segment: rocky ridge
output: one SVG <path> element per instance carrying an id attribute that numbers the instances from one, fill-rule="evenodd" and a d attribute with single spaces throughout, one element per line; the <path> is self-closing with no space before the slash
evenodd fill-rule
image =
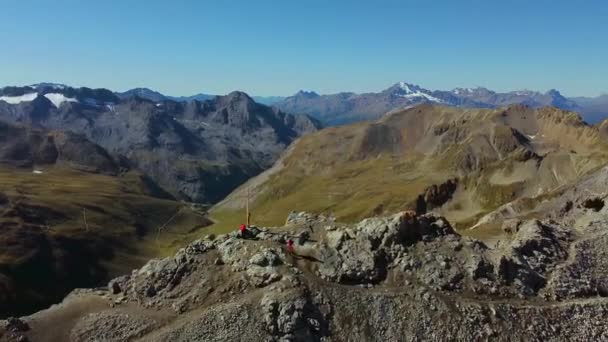
<path id="1" fill-rule="evenodd" d="M 354 340 L 378 341 L 425 340 L 487 340 L 508 341 L 521 339 L 536 341 L 556 339 L 581 340 L 602 340 L 608 338 L 606 329 L 608 264 L 605 253 L 608 242 L 608 208 L 583 208 L 564 222 L 550 219 L 519 221 L 505 228 L 505 235 L 495 245 L 461 235 L 443 218 L 434 214 L 414 215 L 408 212 L 366 219 L 356 224 L 343 224 L 330 217 L 305 213 L 291 213 L 284 228 L 252 228 L 252 239 L 241 239 L 237 233 L 205 237 L 180 250 L 175 256 L 151 261 L 141 268 L 111 281 L 106 289 L 76 290 L 60 304 L 32 316 L 0 322 L 0 340 L 64 340 L 79 341 L 102 340 L 180 341 L 203 340 L 226 341 L 331 341 Z M 288 253 L 284 247 L 287 238 L 295 241 L 295 254 Z"/>

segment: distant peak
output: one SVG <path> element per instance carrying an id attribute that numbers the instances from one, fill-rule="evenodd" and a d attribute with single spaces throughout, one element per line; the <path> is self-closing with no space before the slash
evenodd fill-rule
<path id="1" fill-rule="evenodd" d="M 68 86 L 63 84 L 48 82 L 40 82 L 42 83 L 38 83 L 30 85 L 29 87 L 36 89 L 45 88 L 49 88 L 57 90 L 62 90 L 70 87 Z"/>
<path id="2" fill-rule="evenodd" d="M 141 94 L 161 94 L 161 93 L 146 87 L 138 87 L 129 90 L 125 92 L 127 93 L 136 94 L 138 95 Z"/>
<path id="3" fill-rule="evenodd" d="M 406 95 L 411 95 L 427 93 L 426 94 L 432 93 L 430 91 L 421 87 L 417 85 L 401 81 L 396 83 L 387 89 L 382 92 L 401 96 Z"/>
<path id="4" fill-rule="evenodd" d="M 249 95 L 246 93 L 242 91 L 233 91 L 226 95 L 228 98 L 241 99 L 251 99 Z"/>
<path id="5" fill-rule="evenodd" d="M 318 97 L 321 96 L 317 93 L 313 91 L 309 91 L 301 90 L 295 94 L 295 96 L 300 97 L 311 98 Z"/>
<path id="6" fill-rule="evenodd" d="M 557 90 L 555 89 L 551 89 L 547 91 L 546 94 L 547 95 L 555 97 L 562 97 L 562 94 Z"/>
<path id="7" fill-rule="evenodd" d="M 388 89 L 400 91 L 405 94 L 412 94 L 422 92 L 427 90 L 420 87 L 420 86 L 402 81 L 395 83 L 391 88 Z"/>
<path id="8" fill-rule="evenodd" d="M 255 102 L 248 94 L 242 91 L 233 91 L 228 94 L 224 96 L 221 96 L 222 102 L 242 102 L 251 103 Z"/>

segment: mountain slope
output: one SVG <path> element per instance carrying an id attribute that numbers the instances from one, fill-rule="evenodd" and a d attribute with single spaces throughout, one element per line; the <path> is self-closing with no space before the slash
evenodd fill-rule
<path id="1" fill-rule="evenodd" d="M 96 286 L 109 278 L 142 264 L 147 258 L 160 255 L 171 249 L 198 228 L 208 225 L 209 221 L 195 210 L 175 200 L 146 176 L 138 172 L 128 170 L 128 165 L 115 159 L 101 147 L 74 133 L 39 129 L 0 122 L 0 246 L 0 316 L 28 313 L 56 302 L 75 287 Z M 166 222 L 162 234 L 157 230 Z"/>
<path id="2" fill-rule="evenodd" d="M 288 144 L 300 135 L 316 130 L 319 126 L 316 121 L 303 115 L 293 115 L 256 103 L 246 94 L 238 92 L 204 101 L 177 102 L 169 100 L 156 102 L 137 97 L 120 98 L 105 89 L 41 87 L 3 88 L 0 99 L 0 118 L 9 121 L 39 127 L 72 131 L 84 134 L 92 141 L 102 146 L 112 154 L 123 155 L 136 167 L 150 175 L 157 183 L 176 196 L 190 201 L 215 202 L 250 177 L 271 166 Z"/>
<path id="3" fill-rule="evenodd" d="M 120 170 L 119 161 L 114 160 L 103 148 L 88 141 L 85 137 L 71 132 L 51 131 L 46 131 L 39 129 L 32 129 L 26 126 L 14 125 L 0 121 L 0 164 L 7 164 L 20 167 L 30 167 L 34 168 L 62 164 L 75 169 L 116 175 Z"/>
<path id="4" fill-rule="evenodd" d="M 117 92 L 116 94 L 119 98 L 123 99 L 127 99 L 133 97 L 137 97 L 155 102 L 160 102 L 168 99 L 168 96 L 166 96 L 161 93 L 148 88 L 134 88 L 128 90 L 124 92 Z"/>
<path id="5" fill-rule="evenodd" d="M 585 124 L 577 114 L 549 107 L 538 109 L 520 105 L 499 109 L 461 109 L 443 106 L 422 105 L 407 110 L 391 113 L 379 121 L 326 129 L 302 138 L 269 170 L 245 184 L 212 209 L 212 216 L 227 226 L 236 224 L 239 216 L 234 214 L 243 208 L 247 189 L 251 189 L 254 222 L 276 226 L 292 209 L 301 208 L 311 212 L 334 213 L 339 219 L 350 221 L 387 212 L 406 209 L 436 209 L 460 227 L 472 225 L 480 216 L 518 197 L 536 197 L 560 186 L 577 180 L 580 176 L 607 162 L 605 144 L 598 128 Z M 455 179 L 459 186 L 455 187 L 449 182 Z"/>

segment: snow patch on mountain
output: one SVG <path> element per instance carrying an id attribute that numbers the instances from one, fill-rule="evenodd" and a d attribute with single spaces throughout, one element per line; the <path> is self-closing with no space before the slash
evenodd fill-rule
<path id="1" fill-rule="evenodd" d="M 62 94 L 58 93 L 48 93 L 44 95 L 47 99 L 53 103 L 55 107 L 59 108 L 63 102 L 79 102 L 74 98 L 69 98 Z"/>
<path id="2" fill-rule="evenodd" d="M 30 94 L 26 94 L 19 96 L 2 96 L 0 97 L 0 101 L 2 101 L 6 102 L 10 104 L 18 104 L 24 102 L 30 102 L 34 100 L 38 95 L 38 93 L 28 93 Z"/>
<path id="3" fill-rule="evenodd" d="M 451 91 L 456 95 L 469 95 L 475 92 L 475 89 L 471 88 L 456 88 Z"/>
<path id="4" fill-rule="evenodd" d="M 419 92 L 415 93 L 402 95 L 399 95 L 399 96 L 410 99 L 413 98 L 424 98 L 430 101 L 439 103 L 443 103 L 444 101 L 440 99 L 425 93 Z"/>
<path id="5" fill-rule="evenodd" d="M 416 85 L 405 83 L 407 82 L 400 82 L 397 84 L 398 88 L 398 92 L 395 93 L 395 95 L 405 98 L 410 99 L 419 98 L 423 98 L 433 102 L 441 103 L 445 102 L 440 99 L 429 94 L 431 92 Z"/>
<path id="6" fill-rule="evenodd" d="M 412 94 L 418 92 L 420 92 L 421 88 L 415 85 L 411 85 L 405 82 L 399 82 L 398 84 L 400 89 L 401 89 L 407 93 L 408 94 Z"/>

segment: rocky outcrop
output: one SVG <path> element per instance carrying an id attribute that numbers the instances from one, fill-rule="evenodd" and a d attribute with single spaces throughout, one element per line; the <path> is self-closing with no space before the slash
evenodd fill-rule
<path id="1" fill-rule="evenodd" d="M 452 197 L 458 186 L 458 179 L 450 179 L 445 182 L 438 185 L 433 185 L 427 188 L 424 192 L 417 197 L 415 205 L 415 210 L 417 214 L 421 215 L 433 209 L 441 206 L 448 202 Z"/>
<path id="2" fill-rule="evenodd" d="M 387 265 L 406 252 L 408 247 L 422 241 L 428 241 L 451 234 L 456 234 L 444 219 L 430 215 L 417 217 L 413 217 L 403 214 L 399 214 L 391 217 L 366 219 L 350 229 L 331 231 L 327 233 L 327 243 L 319 247 L 318 252 L 322 257 L 324 261 L 318 268 L 319 275 L 324 279 L 344 283 L 355 283 L 359 284 L 376 283 L 385 279 L 387 272 Z"/>
<path id="3" fill-rule="evenodd" d="M 291 291 L 284 294 L 279 295 L 268 293 L 262 298 L 260 304 L 263 314 L 264 328 L 270 334 L 272 339 L 279 339 L 283 341 L 319 341 L 325 336 L 329 335 L 329 320 L 332 308 L 322 294 L 318 294 L 312 298 L 311 293 L 302 293 L 299 291 Z"/>
<path id="4" fill-rule="evenodd" d="M 180 341 L 203 340 L 226 341 L 332 341 L 355 340 L 370 341 L 417 340 L 488 340 L 507 341 L 515 339 L 548 340 L 558 339 L 599 340 L 608 338 L 605 329 L 608 299 L 604 298 L 608 270 L 605 253 L 608 242 L 607 220 L 588 226 L 594 237 L 581 239 L 564 225 L 526 219 L 513 225 L 507 240 L 494 247 L 458 234 L 445 219 L 433 214 L 414 216 L 408 213 L 372 218 L 350 225 L 339 223 L 325 217 L 306 213 L 292 213 L 286 227 L 274 229 L 258 228 L 251 238 L 243 239 L 234 233 L 201 239 L 180 250 L 175 256 L 151 261 L 140 269 L 110 282 L 107 290 L 75 291 L 61 304 L 45 312 L 20 319 L 24 324 L 6 323 L 0 326 L 0 341 L 22 336 L 35 336 L 44 323 L 63 316 L 63 312 L 78 312 L 54 334 L 73 341 L 102 340 Z M 301 236 L 304 231 L 309 237 L 295 244 L 293 254 L 284 247 L 285 240 Z M 105 301 L 105 308 L 76 305 L 82 302 Z M 27 326 L 16 333 L 8 327 Z"/>

